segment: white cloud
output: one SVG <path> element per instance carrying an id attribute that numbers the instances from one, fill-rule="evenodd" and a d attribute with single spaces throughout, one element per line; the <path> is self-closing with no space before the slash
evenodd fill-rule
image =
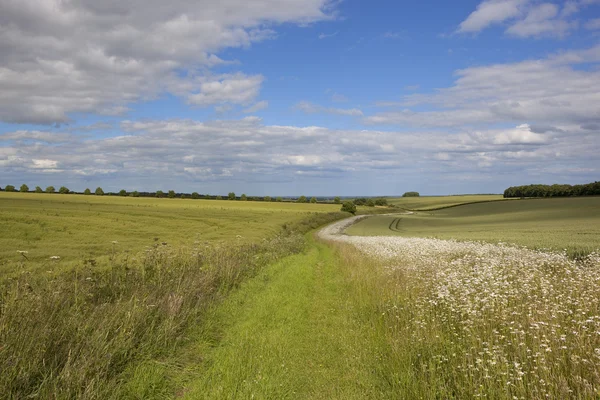
<path id="1" fill-rule="evenodd" d="M 595 0 L 569 0 L 559 4 L 552 2 L 540 2 L 532 0 L 484 0 L 477 7 L 458 27 L 457 32 L 462 33 L 477 33 L 495 24 L 510 23 L 505 32 L 510 35 L 523 38 L 530 37 L 555 37 L 562 38 L 578 27 L 577 14 L 590 5 L 599 2 Z"/>
<path id="2" fill-rule="evenodd" d="M 301 101 L 303 102 L 298 103 L 294 108 L 310 114 L 319 113 L 324 113 L 337 115 L 352 116 L 362 116 L 363 112 L 359 109 L 355 108 L 348 109 L 342 108 L 330 108 L 317 105 L 306 101 Z"/>
<path id="3" fill-rule="evenodd" d="M 328 38 L 334 37 L 339 34 L 339 31 L 337 31 L 335 32 L 330 34 L 320 33 L 318 37 L 320 40 Z"/>
<path id="4" fill-rule="evenodd" d="M 233 100 L 237 104 L 252 100 L 257 82 L 221 82 L 214 86 L 198 78 L 197 73 L 225 62 L 215 54 L 228 47 L 244 47 L 277 35 L 272 28 L 281 23 L 303 24 L 332 18 L 334 3 L 327 0 L 267 0 L 250 4 L 239 0 L 171 0 L 166 7 L 163 0 L 131 0 L 109 1 L 83 0 L 2 0 L 0 25 L 0 121 L 21 123 L 52 123 L 69 121 L 69 113 L 82 112 L 117 115 L 128 111 L 127 104 L 154 98 L 166 91 L 185 97 L 191 94 L 191 100 L 201 105 Z M 250 84 L 249 89 L 231 86 Z M 215 93 L 220 89 L 231 92 L 224 94 Z"/>
<path id="5" fill-rule="evenodd" d="M 564 14 L 559 16 L 559 9 L 557 5 L 552 3 L 543 3 L 530 9 L 524 19 L 516 22 L 506 30 L 507 34 L 523 37 L 530 37 L 549 36 L 564 37 L 569 31 L 577 26 L 577 22 L 563 19 Z M 570 11 L 565 15 L 571 15 L 572 11 Z"/>
<path id="6" fill-rule="evenodd" d="M 134 186 L 140 190 L 172 189 L 191 191 L 201 184 L 204 191 L 253 190 L 251 194 L 260 194 L 261 190 L 276 191 L 282 195 L 310 189 L 316 194 L 319 180 L 325 179 L 320 194 L 343 193 L 363 187 L 361 193 L 385 193 L 390 184 L 389 175 L 417 176 L 433 185 L 442 185 L 449 176 L 465 180 L 476 171 L 482 176 L 493 172 L 497 178 L 490 184 L 501 185 L 496 190 L 504 189 L 505 183 L 499 183 L 498 177 L 518 171 L 521 178 L 537 171 L 551 160 L 555 168 L 563 167 L 570 181 L 592 180 L 600 171 L 597 155 L 600 151 L 599 130 L 586 129 L 573 124 L 545 128 L 525 125 L 501 129 L 461 129 L 454 133 L 424 130 L 410 131 L 338 130 L 312 126 L 303 127 L 264 125 L 258 117 L 249 117 L 239 120 L 203 122 L 187 120 L 124 121 L 120 128 L 127 133 L 117 137 L 88 139 L 79 136 L 63 143 L 18 143 L 11 139 L 0 138 L 0 160 L 3 170 L 3 185 L 14 179 L 34 184 L 68 184 L 74 189 L 100 185 L 111 190 Z M 370 189 L 365 187 L 365 182 L 381 185 Z M 557 176 L 547 172 L 546 179 L 553 181 Z M 360 186 L 353 186 L 352 181 L 359 177 Z"/>
<path id="7" fill-rule="evenodd" d="M 242 111 L 245 113 L 253 113 L 268 108 L 269 102 L 264 100 L 258 102 L 247 108 Z"/>
<path id="8" fill-rule="evenodd" d="M 400 110 L 390 110 L 366 117 L 367 122 L 374 123 L 403 124 L 426 127 L 442 127 L 480 126 L 492 123 L 533 124 L 562 124 L 571 123 L 583 125 L 600 120 L 597 105 L 600 101 L 600 72 L 596 67 L 600 61 L 600 46 L 585 50 L 563 52 L 541 60 L 467 68 L 456 72 L 457 79 L 452 87 L 438 89 L 434 94 L 413 94 L 405 96 L 403 102 L 391 103 L 382 102 L 377 105 L 404 107 Z M 409 107 L 418 106 L 429 106 L 429 111 L 414 111 Z M 591 68 L 579 68 L 579 64 L 591 64 Z"/>
<path id="9" fill-rule="evenodd" d="M 204 106 L 227 103 L 247 105 L 254 101 L 259 93 L 261 85 L 264 79 L 261 75 L 249 76 L 239 73 L 232 75 L 224 75 L 214 78 L 201 78 L 199 85 L 199 92 L 190 94 L 187 98 L 189 103 L 196 105 Z"/>
<path id="10" fill-rule="evenodd" d="M 512 18 L 519 16 L 522 12 L 521 7 L 529 2 L 526 0 L 485 0 L 476 7 L 478 8 L 474 11 L 459 25 L 458 32 L 467 33 L 478 32 L 494 24 L 500 23 Z"/>

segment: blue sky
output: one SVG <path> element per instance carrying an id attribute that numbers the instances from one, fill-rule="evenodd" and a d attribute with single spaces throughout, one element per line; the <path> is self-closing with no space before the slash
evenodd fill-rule
<path id="1" fill-rule="evenodd" d="M 63 186 L 76 190 L 101 186 L 106 190 L 169 190 L 221 194 L 231 191 L 253 195 L 395 195 L 414 189 L 424 194 L 499 193 L 511 185 L 534 183 L 587 183 L 600 177 L 600 0 L 543 1 L 515 0 L 397 2 L 393 1 L 264 0 L 245 2 L 237 0 L 212 1 L 108 0 L 100 3 L 90 0 L 0 0 L 0 167 L 0 185 Z"/>

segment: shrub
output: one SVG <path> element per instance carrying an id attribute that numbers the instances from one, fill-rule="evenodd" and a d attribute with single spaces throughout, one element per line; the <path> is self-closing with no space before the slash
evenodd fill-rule
<path id="1" fill-rule="evenodd" d="M 388 204 L 388 203 L 387 199 L 383 198 L 379 198 L 375 200 L 375 205 L 380 206 L 387 206 Z"/>
<path id="2" fill-rule="evenodd" d="M 70 193 L 70 191 L 67 187 L 63 186 L 61 186 L 59 190 L 59 193 L 62 194 L 66 194 Z"/>
<path id="3" fill-rule="evenodd" d="M 370 207 L 374 207 L 375 205 L 375 201 L 372 199 L 368 199 L 366 203 L 366 206 Z"/>
<path id="4" fill-rule="evenodd" d="M 22 184 L 20 188 L 20 192 L 23 192 L 24 193 L 29 191 L 29 188 L 26 184 Z"/>
<path id="5" fill-rule="evenodd" d="M 278 202 L 282 202 L 283 201 L 282 197 L 277 197 L 276 200 Z"/>
<path id="6" fill-rule="evenodd" d="M 236 198 L 236 196 L 234 192 L 229 192 L 228 197 L 229 200 L 235 200 Z"/>
<path id="7" fill-rule="evenodd" d="M 156 193 L 156 197 L 159 198 L 160 198 L 164 197 L 164 192 L 162 190 L 158 190 Z"/>
<path id="8" fill-rule="evenodd" d="M 336 204 L 340 204 L 341 202 L 341 200 L 339 196 L 336 196 L 334 199 L 334 203 Z"/>
<path id="9" fill-rule="evenodd" d="M 101 196 L 104 195 L 104 192 L 102 188 L 101 187 L 97 187 L 95 191 L 95 195 Z"/>
<path id="10" fill-rule="evenodd" d="M 301 196 L 297 199 L 297 203 L 307 203 L 307 199 L 306 196 Z"/>
<path id="11" fill-rule="evenodd" d="M 344 201 L 343 205 L 342 203 L 341 211 L 344 212 L 348 212 L 352 214 L 355 214 L 357 209 L 356 210 L 356 205 L 351 201 Z"/>
<path id="12" fill-rule="evenodd" d="M 216 195 L 216 200 L 221 200 L 224 198 L 220 195 L 218 195 L 217 197 Z"/>
<path id="13" fill-rule="evenodd" d="M 241 201 L 247 201 L 248 199 L 246 195 L 247 194 L 242 194 L 240 198 Z"/>
<path id="14" fill-rule="evenodd" d="M 314 203 L 313 204 L 317 203 L 317 201 L 316 197 L 313 196 L 312 198 L 311 196 L 310 203 Z"/>
<path id="15" fill-rule="evenodd" d="M 195 192 L 194 191 L 191 195 L 191 198 L 194 199 L 199 199 L 200 197 L 199 193 Z"/>
<path id="16" fill-rule="evenodd" d="M 84 191 L 84 195 L 91 195 L 91 190 L 88 188 L 87 187 Z"/>
<path id="17" fill-rule="evenodd" d="M 47 192 L 45 193 L 55 193 L 56 191 L 54 187 L 55 186 L 48 186 L 45 191 Z"/>
<path id="18" fill-rule="evenodd" d="M 43 193 L 43 191 L 41 187 L 40 186 L 36 186 L 35 191 L 37 193 Z"/>
<path id="19" fill-rule="evenodd" d="M 140 195 L 138 191 L 133 191 L 131 194 L 132 197 L 139 197 Z"/>
<path id="20" fill-rule="evenodd" d="M 5 190 L 7 192 L 13 192 L 15 191 L 15 187 L 12 185 L 6 185 Z"/>
<path id="21" fill-rule="evenodd" d="M 127 191 L 124 189 L 123 189 L 119 191 L 119 196 L 127 196 Z"/>
<path id="22" fill-rule="evenodd" d="M 168 193 L 168 198 L 175 198 L 176 196 L 176 194 L 174 190 L 169 190 Z"/>

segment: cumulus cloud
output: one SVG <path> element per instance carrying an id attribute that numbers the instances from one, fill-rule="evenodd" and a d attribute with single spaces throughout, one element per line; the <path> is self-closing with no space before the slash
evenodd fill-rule
<path id="1" fill-rule="evenodd" d="M 88 112 L 115 116 L 127 112 L 127 104 L 153 98 L 165 92 L 177 94 L 196 104 L 204 106 L 229 101 L 239 104 L 252 101 L 262 78 L 256 76 L 199 78 L 197 73 L 225 62 L 215 54 L 227 47 L 244 47 L 275 36 L 273 26 L 285 22 L 303 24 L 332 18 L 333 3 L 328 0 L 265 0 L 251 5 L 239 0 L 212 1 L 208 0 L 174 0 L 167 3 L 161 0 L 121 0 L 117 1 L 73 0 L 3 0 L 0 21 L 0 120 L 15 123 L 46 123 L 67 122 L 71 113 Z"/>
<path id="2" fill-rule="evenodd" d="M 25 133 L 0 135 L 0 159 L 5 179 L 52 184 L 58 180 L 72 182 L 75 189 L 106 183 L 114 189 L 127 186 L 147 190 L 169 187 L 187 190 L 199 184 L 207 190 L 252 190 L 256 194 L 266 191 L 312 190 L 316 194 L 330 194 L 335 189 L 338 193 L 361 189 L 362 194 L 385 194 L 393 176 L 416 176 L 432 185 L 442 185 L 449 175 L 466 179 L 477 170 L 482 178 L 493 172 L 497 177 L 518 170 L 523 178 L 535 172 L 550 159 L 554 168 L 565 167 L 563 174 L 572 181 L 592 180 L 600 171 L 596 156 L 600 152 L 599 131 L 586 129 L 574 124 L 549 127 L 533 127 L 525 124 L 508 128 L 486 129 L 461 129 L 451 134 L 434 130 L 403 131 L 339 130 L 313 126 L 302 127 L 266 125 L 258 117 L 248 117 L 238 120 L 204 122 L 182 119 L 139 121 L 125 121 L 121 123 L 122 135 L 105 138 L 64 137 L 61 143 L 20 141 Z M 498 177 L 488 185 L 504 185 Z M 317 191 L 319 178 L 327 182 Z M 555 180 L 557 176 L 547 173 L 547 180 Z M 506 182 L 514 185 L 514 178 L 508 177 Z"/>

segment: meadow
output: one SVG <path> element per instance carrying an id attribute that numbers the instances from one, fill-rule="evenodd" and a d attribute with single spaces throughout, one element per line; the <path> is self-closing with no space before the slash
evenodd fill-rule
<path id="1" fill-rule="evenodd" d="M 113 254 L 136 254 L 149 246 L 164 243 L 174 246 L 189 245 L 196 241 L 214 243 L 221 242 L 254 243 L 276 234 L 284 224 L 292 225 L 313 213 L 333 212 L 339 210 L 339 206 L 323 204 L 305 204 L 241 201 L 140 198 L 109 196 L 95 196 L 0 192 L 0 276 L 16 270 L 68 269 L 85 260 L 93 260 L 97 264 L 105 263 Z"/>
<path id="2" fill-rule="evenodd" d="M 422 237 L 511 243 L 537 249 L 548 249 L 558 251 L 566 250 L 572 256 L 585 255 L 600 248 L 600 197 L 581 197 L 575 198 L 532 199 L 491 202 L 464 205 L 432 211 L 415 212 L 411 214 L 381 215 L 364 220 L 349 228 L 347 233 L 351 235 L 368 236 L 389 236 Z"/>
<path id="3" fill-rule="evenodd" d="M 432 210 L 466 204 L 495 201 L 504 201 L 510 199 L 505 199 L 502 195 L 490 194 L 476 194 L 472 195 L 433 196 L 405 197 L 399 197 L 387 198 L 388 204 L 410 211 L 421 211 Z"/>

